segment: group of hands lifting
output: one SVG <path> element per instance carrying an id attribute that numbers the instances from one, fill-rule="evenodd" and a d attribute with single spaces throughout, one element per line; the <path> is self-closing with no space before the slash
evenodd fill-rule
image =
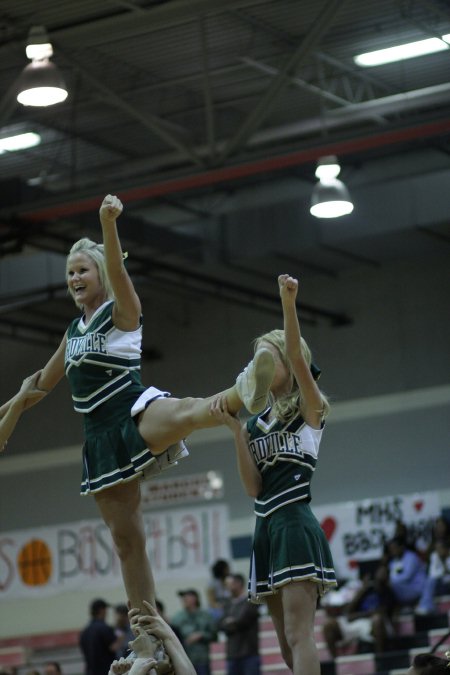
<path id="1" fill-rule="evenodd" d="M 128 613 L 131 629 L 136 637 L 133 641 L 129 642 L 129 647 L 134 653 L 132 657 L 118 659 L 112 662 L 108 675 L 122 675 L 126 673 L 130 675 L 173 675 L 175 671 L 165 650 L 164 645 L 166 641 L 171 640 L 175 642 L 179 650 L 183 648 L 170 627 L 149 602 L 143 601 L 147 614 L 142 614 L 141 610 L 132 607 Z"/>

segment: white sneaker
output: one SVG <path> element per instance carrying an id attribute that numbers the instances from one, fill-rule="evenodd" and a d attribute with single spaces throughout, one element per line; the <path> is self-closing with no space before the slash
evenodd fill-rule
<path id="1" fill-rule="evenodd" d="M 146 480 L 155 476 L 173 466 L 177 465 L 179 460 L 183 459 L 189 456 L 189 452 L 184 442 L 181 441 L 171 446 L 161 454 L 155 456 L 155 460 L 153 462 L 143 469 L 143 480 Z"/>
<path id="2" fill-rule="evenodd" d="M 238 376 L 236 380 L 236 388 L 241 399 L 248 411 L 254 414 L 259 413 L 267 407 L 268 397 L 275 370 L 275 363 L 271 351 L 265 348 L 262 348 L 257 350 L 253 359 L 243 371 Z"/>

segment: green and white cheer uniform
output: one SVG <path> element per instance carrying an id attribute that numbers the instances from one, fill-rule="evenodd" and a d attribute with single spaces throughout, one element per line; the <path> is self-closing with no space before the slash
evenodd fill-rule
<path id="1" fill-rule="evenodd" d="M 320 595 L 336 585 L 336 578 L 331 554 L 326 537 L 309 505 L 311 499 L 310 484 L 316 466 L 322 429 L 317 430 L 306 424 L 300 414 L 287 424 L 274 419 L 269 421 L 270 408 L 263 413 L 248 419 L 249 449 L 262 476 L 262 489 L 255 502 L 256 521 L 249 578 L 249 593 L 252 601 L 261 602 L 265 596 L 275 593 L 281 586 L 294 581 L 310 580 L 316 582 Z"/>
<path id="2" fill-rule="evenodd" d="M 70 384 L 75 411 L 84 414 L 85 441 L 83 449 L 83 473 L 80 494 L 94 493 L 118 483 L 132 479 L 139 475 L 147 478 L 174 464 L 189 453 L 183 442 L 171 447 L 163 455 L 154 456 L 139 433 L 134 417 L 140 413 L 155 399 L 170 396 L 169 392 L 159 390 L 155 387 L 146 388 L 142 385 L 140 374 L 142 326 L 133 331 L 121 331 L 113 325 L 112 315 L 114 301 L 107 301 L 97 309 L 87 325 L 83 318 L 74 320 L 68 328 L 65 358 L 65 371 Z"/>

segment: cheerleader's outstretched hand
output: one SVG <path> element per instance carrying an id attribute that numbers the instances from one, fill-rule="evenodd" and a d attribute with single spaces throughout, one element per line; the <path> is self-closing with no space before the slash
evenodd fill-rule
<path id="1" fill-rule="evenodd" d="M 278 280 L 280 295 L 282 302 L 295 302 L 297 295 L 299 283 L 297 279 L 287 274 L 279 275 Z"/>
<path id="2" fill-rule="evenodd" d="M 123 210 L 123 204 L 117 196 L 113 195 L 106 195 L 100 207 L 99 214 L 102 225 L 111 223 L 115 223 L 116 219 L 120 216 Z"/>

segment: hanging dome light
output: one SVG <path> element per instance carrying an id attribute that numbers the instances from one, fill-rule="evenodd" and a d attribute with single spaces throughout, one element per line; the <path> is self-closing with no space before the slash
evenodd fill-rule
<path id="1" fill-rule="evenodd" d="M 320 218 L 334 218 L 349 214 L 353 211 L 354 206 L 352 202 L 348 191 L 344 183 L 336 178 L 331 178 L 327 180 L 320 180 L 314 187 L 311 199 L 310 213 L 314 216 Z"/>
<path id="2" fill-rule="evenodd" d="M 57 66 L 49 60 L 53 53 L 53 49 L 43 26 L 37 26 L 30 30 L 26 48 L 27 56 L 31 59 L 31 63 L 27 65 L 20 75 L 18 82 L 18 92 L 17 99 L 20 104 L 28 106 L 45 107 L 64 101 L 69 95 L 63 78 Z"/>

